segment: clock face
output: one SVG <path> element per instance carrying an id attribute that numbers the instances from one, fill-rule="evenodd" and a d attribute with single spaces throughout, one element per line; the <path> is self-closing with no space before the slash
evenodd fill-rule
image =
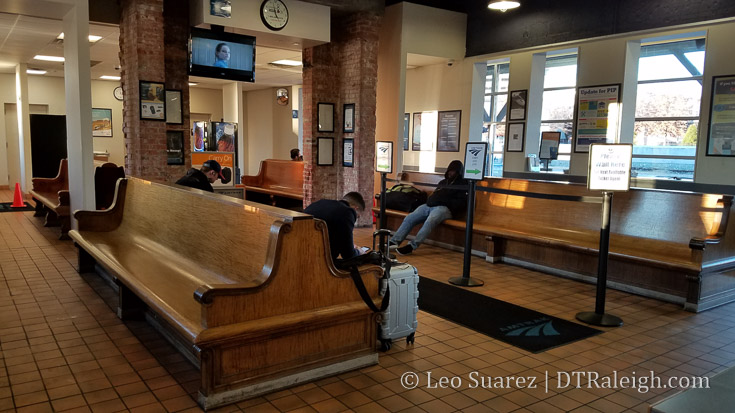
<path id="1" fill-rule="evenodd" d="M 119 86 L 115 88 L 113 92 L 114 97 L 118 100 L 121 101 L 123 100 L 123 91 L 122 87 Z"/>
<path id="2" fill-rule="evenodd" d="M 281 30 L 286 26 L 289 16 L 287 7 L 282 0 L 266 0 L 262 3 L 260 12 L 263 23 L 271 30 Z"/>

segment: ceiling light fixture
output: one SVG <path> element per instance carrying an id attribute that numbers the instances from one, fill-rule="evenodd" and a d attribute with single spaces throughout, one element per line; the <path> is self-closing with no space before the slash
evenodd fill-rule
<path id="1" fill-rule="evenodd" d="M 64 57 L 57 56 L 37 55 L 33 57 L 36 60 L 48 61 L 57 62 L 64 62 Z"/>
<path id="2" fill-rule="evenodd" d="M 38 75 L 43 75 L 47 73 L 47 71 L 46 70 L 32 69 L 27 69 L 26 72 L 27 74 Z"/>
<path id="3" fill-rule="evenodd" d="M 90 35 L 88 36 L 89 42 L 93 43 L 98 41 L 102 39 L 102 37 L 100 36 L 94 35 Z M 57 39 L 62 40 L 64 39 L 64 34 L 62 31 L 57 37 Z"/>
<path id="4" fill-rule="evenodd" d="M 495 0 L 488 3 L 488 8 L 494 10 L 498 10 L 502 12 L 519 7 L 521 3 L 517 1 L 499 0 Z"/>
<path id="5" fill-rule="evenodd" d="M 286 66 L 290 66 L 294 67 L 303 65 L 302 64 L 302 62 L 293 60 L 283 59 L 285 60 L 279 60 L 272 62 L 271 63 L 271 64 L 276 65 Z"/>
<path id="6" fill-rule="evenodd" d="M 101 78 L 99 79 L 110 80 L 118 80 L 118 81 L 122 78 L 119 76 L 115 76 L 103 75 L 99 77 Z"/>

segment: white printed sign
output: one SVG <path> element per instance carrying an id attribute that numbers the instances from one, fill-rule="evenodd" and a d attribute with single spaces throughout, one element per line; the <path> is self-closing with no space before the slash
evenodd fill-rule
<path id="1" fill-rule="evenodd" d="M 466 147 L 464 169 L 464 178 L 470 180 L 474 180 L 478 181 L 483 179 L 484 175 L 486 157 L 487 157 L 487 142 L 467 142 Z"/>
<path id="2" fill-rule="evenodd" d="M 376 144 L 376 171 L 380 173 L 392 173 L 392 142 L 382 141 L 378 141 Z"/>
<path id="3" fill-rule="evenodd" d="M 630 144 L 592 144 L 590 147 L 589 157 L 588 190 L 615 191 L 625 191 L 629 190 L 630 184 L 630 176 L 633 146 Z"/>

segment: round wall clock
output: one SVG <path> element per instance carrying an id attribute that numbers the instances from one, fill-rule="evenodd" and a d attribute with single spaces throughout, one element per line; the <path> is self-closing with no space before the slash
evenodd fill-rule
<path id="1" fill-rule="evenodd" d="M 123 101 L 123 91 L 122 87 L 119 86 L 115 88 L 113 92 L 113 95 L 117 100 L 122 101 Z"/>
<path id="2" fill-rule="evenodd" d="M 277 31 L 283 29 L 286 25 L 288 23 L 289 15 L 288 9 L 282 0 L 264 0 L 261 5 L 260 12 L 261 18 L 265 26 L 272 30 Z"/>

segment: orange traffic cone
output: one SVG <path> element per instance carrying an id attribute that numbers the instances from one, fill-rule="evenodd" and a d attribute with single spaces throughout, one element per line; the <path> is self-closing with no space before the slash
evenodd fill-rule
<path id="1" fill-rule="evenodd" d="M 22 208 L 26 207 L 26 206 L 23 200 L 22 194 L 19 183 L 16 183 L 15 186 L 14 201 L 12 205 L 11 204 L 11 208 Z"/>

